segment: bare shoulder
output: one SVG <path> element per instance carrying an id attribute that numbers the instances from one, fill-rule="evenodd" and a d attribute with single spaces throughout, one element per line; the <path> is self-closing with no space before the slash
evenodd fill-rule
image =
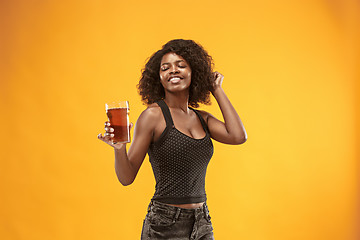
<path id="1" fill-rule="evenodd" d="M 156 103 L 152 103 L 154 104 L 149 105 L 140 115 L 137 121 L 137 124 L 145 124 L 149 126 L 155 126 L 155 125 L 161 118 L 161 109 Z"/>
<path id="2" fill-rule="evenodd" d="M 203 110 L 197 110 L 205 121 L 207 124 L 209 117 L 209 116 L 213 116 L 211 114 Z"/>

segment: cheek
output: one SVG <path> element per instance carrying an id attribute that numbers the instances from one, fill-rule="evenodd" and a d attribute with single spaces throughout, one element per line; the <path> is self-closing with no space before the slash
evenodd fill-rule
<path id="1" fill-rule="evenodd" d="M 191 72 L 188 72 L 187 77 L 191 79 Z"/>
<path id="2" fill-rule="evenodd" d="M 164 83 L 164 79 L 166 79 L 164 74 L 159 74 L 160 78 L 160 82 L 163 87 L 164 87 L 165 81 Z"/>
<path id="3" fill-rule="evenodd" d="M 188 69 L 186 70 L 182 73 L 184 77 L 189 78 L 191 78 L 192 73 L 191 75 L 192 71 Z"/>

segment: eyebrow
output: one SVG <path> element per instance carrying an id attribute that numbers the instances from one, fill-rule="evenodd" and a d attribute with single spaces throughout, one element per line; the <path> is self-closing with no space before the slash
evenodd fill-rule
<path id="1" fill-rule="evenodd" d="M 175 63 L 184 62 L 184 60 L 178 60 L 176 61 L 175 62 Z M 161 66 L 164 65 L 169 64 L 171 63 L 162 63 Z"/>

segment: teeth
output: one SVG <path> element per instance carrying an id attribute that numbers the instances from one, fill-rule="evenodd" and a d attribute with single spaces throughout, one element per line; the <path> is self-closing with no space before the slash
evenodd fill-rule
<path id="1" fill-rule="evenodd" d="M 173 80 L 177 81 L 175 80 L 180 80 L 180 78 L 179 77 L 175 77 L 170 79 L 171 81 Z"/>

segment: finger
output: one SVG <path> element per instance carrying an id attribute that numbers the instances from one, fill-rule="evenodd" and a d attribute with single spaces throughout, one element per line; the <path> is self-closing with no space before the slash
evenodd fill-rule
<path id="1" fill-rule="evenodd" d="M 112 138 L 109 136 L 105 136 L 102 140 L 106 143 L 111 144 L 112 142 Z"/>
<path id="2" fill-rule="evenodd" d="M 109 121 L 106 121 L 105 123 L 105 127 L 110 126 L 111 125 Z"/>
<path id="3" fill-rule="evenodd" d="M 106 137 L 113 138 L 114 136 L 114 134 L 113 133 L 109 133 L 107 132 L 103 135 Z"/>
<path id="4" fill-rule="evenodd" d="M 132 123 L 130 123 L 130 129 L 135 125 Z"/>
<path id="5" fill-rule="evenodd" d="M 114 128 L 110 127 L 105 127 L 105 131 L 108 132 L 112 133 L 113 131 L 114 133 Z"/>
<path id="6" fill-rule="evenodd" d="M 107 141 L 108 137 L 106 136 L 106 132 L 103 136 L 100 132 L 100 134 L 98 134 L 98 139 L 99 139 L 103 141 Z"/>
<path id="7" fill-rule="evenodd" d="M 104 135 L 104 137 L 101 133 L 99 134 L 98 135 L 98 139 L 106 143 L 108 143 L 110 141 L 110 137 Z"/>

